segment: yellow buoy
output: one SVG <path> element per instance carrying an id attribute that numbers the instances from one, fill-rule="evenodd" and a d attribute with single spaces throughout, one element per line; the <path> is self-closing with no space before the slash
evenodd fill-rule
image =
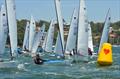
<path id="1" fill-rule="evenodd" d="M 99 65 L 106 66 L 111 65 L 113 61 L 112 56 L 112 45 L 109 43 L 104 43 L 99 53 L 98 57 L 97 62 Z"/>

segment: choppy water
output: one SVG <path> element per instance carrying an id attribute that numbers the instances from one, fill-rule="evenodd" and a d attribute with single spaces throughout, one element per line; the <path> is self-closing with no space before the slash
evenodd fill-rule
<path id="1" fill-rule="evenodd" d="M 4 67 L 0 68 L 0 79 L 120 79 L 120 47 L 116 47 L 114 48 L 113 46 L 113 58 L 114 62 L 111 66 L 101 67 L 97 65 L 96 60 L 97 59 L 92 60 L 88 63 L 81 63 L 83 62 L 71 64 L 69 63 L 51 63 L 40 65 L 35 65 L 31 58 L 30 57 L 26 57 L 20 56 L 18 58 L 12 66 Z M 8 52 L 9 54 L 9 49 L 6 48 L 5 54 L 4 57 L 5 58 L 9 57 Z M 48 59 L 49 59 L 49 57 L 45 58 Z"/>

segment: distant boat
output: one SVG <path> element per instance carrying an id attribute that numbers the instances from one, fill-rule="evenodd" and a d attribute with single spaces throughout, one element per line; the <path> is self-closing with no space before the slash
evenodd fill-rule
<path id="1" fill-rule="evenodd" d="M 42 47 L 45 52 L 52 52 L 52 48 L 54 36 L 55 21 L 53 20 L 52 20 L 50 25 L 49 28 L 48 32 L 45 39 L 45 45 L 44 43 Z"/>
<path id="2" fill-rule="evenodd" d="M 109 32 L 110 24 L 111 17 L 110 16 L 110 9 L 109 9 L 104 23 L 104 26 L 101 38 L 100 43 L 98 54 L 100 50 L 102 45 L 104 44 L 102 43 L 107 43 L 108 41 Z"/>
<path id="3" fill-rule="evenodd" d="M 36 31 L 36 24 L 34 19 L 32 15 L 31 18 L 30 24 L 29 37 L 29 52 L 31 52 L 33 44 L 34 38 Z"/>
<path id="4" fill-rule="evenodd" d="M 6 10 L 7 14 L 8 23 L 9 31 L 10 42 L 11 48 L 11 56 L 14 57 L 16 56 L 17 52 L 17 25 L 16 18 L 15 5 L 15 0 L 5 0 L 6 6 L 7 12 Z"/>
<path id="5" fill-rule="evenodd" d="M 43 35 L 45 31 L 45 25 L 43 25 L 39 31 L 40 32 L 36 32 L 36 33 L 33 40 L 33 45 L 31 51 L 33 57 L 37 52 L 37 50 L 41 40 L 43 40 L 43 36 L 45 35 Z"/>
<path id="6" fill-rule="evenodd" d="M 57 37 L 57 41 L 58 41 L 60 42 L 56 42 L 61 44 L 61 49 L 57 49 L 59 50 L 55 49 L 55 51 L 53 52 L 58 53 L 64 54 L 64 30 L 63 21 L 61 9 L 60 6 L 61 8 L 60 0 L 55 0 L 55 5 L 57 18 L 59 26 L 59 30 L 58 35 L 60 37 Z M 55 45 L 58 46 L 57 44 Z M 56 48 L 56 47 L 55 46 L 55 48 Z"/>
<path id="7" fill-rule="evenodd" d="M 92 36 L 92 32 L 91 27 L 89 22 L 88 27 L 88 48 L 90 48 L 90 50 L 94 53 L 93 43 Z"/>
<path id="8" fill-rule="evenodd" d="M 62 44 L 60 36 L 60 32 L 58 30 L 58 34 L 55 47 L 54 50 L 54 51 L 56 54 L 57 55 L 64 55 L 63 52 Z"/>
<path id="9" fill-rule="evenodd" d="M 30 25 L 29 22 L 27 22 L 25 31 L 23 44 L 23 51 L 24 51 L 28 50 L 29 52 L 29 29 Z"/>
<path id="10" fill-rule="evenodd" d="M 75 60 L 80 61 L 88 61 L 88 21 L 86 11 L 85 0 L 80 0 L 79 16 L 78 25 L 78 32 L 77 45 L 77 53 L 75 59 Z"/>
<path id="11" fill-rule="evenodd" d="M 78 22 L 78 13 L 77 8 L 76 10 L 75 8 L 73 13 L 71 22 L 68 36 L 66 45 L 65 54 L 71 55 L 69 54 L 74 50 L 72 49 L 76 49 L 76 42 L 77 36 Z"/>

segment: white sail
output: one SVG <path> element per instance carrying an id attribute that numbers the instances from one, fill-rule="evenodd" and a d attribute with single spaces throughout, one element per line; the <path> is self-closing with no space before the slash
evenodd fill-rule
<path id="1" fill-rule="evenodd" d="M 26 49 L 28 50 L 29 48 L 28 44 L 29 46 L 29 26 L 30 26 L 29 22 L 27 22 L 25 31 L 23 44 L 23 50 L 27 50 Z"/>
<path id="2" fill-rule="evenodd" d="M 87 61 L 88 61 L 88 22 L 87 18 L 86 11 L 85 1 L 84 0 L 80 0 L 80 5 L 79 12 L 79 16 L 78 29 L 78 34 L 77 47 L 77 53 L 80 57 L 79 56 L 80 60 Z"/>
<path id="3" fill-rule="evenodd" d="M 54 50 L 55 53 L 59 55 L 63 54 L 62 43 L 61 44 L 60 32 L 58 32 L 58 34 L 56 44 Z"/>
<path id="4" fill-rule="evenodd" d="M 110 14 L 110 10 L 109 8 L 107 15 L 104 25 L 103 31 L 102 34 L 100 44 L 99 49 L 98 53 L 99 52 L 103 43 L 108 42 L 109 33 L 110 23 L 111 19 Z"/>
<path id="5" fill-rule="evenodd" d="M 43 42 L 42 47 L 43 51 L 45 51 L 46 46 L 47 36 L 46 36 Z M 48 34 L 48 33 L 47 32 L 47 34 Z"/>
<path id="6" fill-rule="evenodd" d="M 93 46 L 92 33 L 91 27 L 89 22 L 88 29 L 88 47 L 90 48 L 93 53 L 94 51 Z"/>
<path id="7" fill-rule="evenodd" d="M 42 47 L 43 49 L 45 47 L 46 41 L 45 42 L 46 38 L 46 34 L 45 29 L 45 24 L 43 24 L 43 25 L 40 29 L 40 31 L 42 34 L 40 42 L 40 44 Z"/>
<path id="8" fill-rule="evenodd" d="M 60 39 L 62 40 L 60 40 L 62 44 L 62 48 L 64 53 L 64 33 L 63 20 L 62 16 L 61 7 L 60 0 L 55 0 L 56 13 L 59 25 L 59 29 L 60 33 L 59 31 L 60 35 Z"/>
<path id="9" fill-rule="evenodd" d="M 44 51 L 48 52 L 52 52 L 52 48 L 54 35 L 54 26 L 55 28 L 54 20 L 52 20 L 48 31 L 47 35 L 45 39 L 45 43 L 46 43 L 43 49 Z"/>
<path id="10" fill-rule="evenodd" d="M 36 30 L 36 26 L 35 21 L 32 15 L 31 17 L 30 25 L 29 34 L 29 51 L 33 50 L 32 49 L 34 38 L 36 32 L 35 28 Z"/>
<path id="11" fill-rule="evenodd" d="M 76 8 L 73 13 L 73 14 L 70 27 L 68 36 L 66 46 L 66 52 L 64 52 L 68 54 L 74 49 L 76 49 L 76 41 L 77 35 L 78 21 L 78 12 Z"/>
<path id="12" fill-rule="evenodd" d="M 2 5 L 1 8 L 0 17 L 1 15 L 0 20 L 0 54 L 3 54 L 4 52 L 6 42 L 8 34 L 8 25 L 7 20 L 6 9 L 4 5 Z"/>
<path id="13" fill-rule="evenodd" d="M 34 39 L 32 50 L 31 52 L 34 53 L 36 53 L 41 40 L 44 38 L 42 37 L 45 31 L 45 25 L 43 25 L 39 31 L 39 32 L 36 33 Z"/>
<path id="14" fill-rule="evenodd" d="M 10 38 L 11 50 L 12 56 L 15 56 L 17 51 L 17 25 L 16 18 L 15 5 L 15 0 L 4 0 L 6 1 L 7 13 L 8 19 L 9 33 Z"/>

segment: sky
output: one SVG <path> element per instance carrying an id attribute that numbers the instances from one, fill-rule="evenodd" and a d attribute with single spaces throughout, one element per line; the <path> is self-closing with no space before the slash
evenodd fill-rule
<path id="1" fill-rule="evenodd" d="M 15 0 L 16 6 L 16 13 L 17 19 L 30 19 L 31 14 L 33 17 L 34 15 L 35 20 L 37 21 L 41 20 L 45 20 L 49 21 L 54 18 L 55 20 L 56 18 L 56 14 L 54 0 Z M 111 9 L 111 14 L 112 22 L 120 21 L 120 0 L 85 0 L 86 5 L 87 9 L 87 13 L 88 19 L 89 21 L 100 22 L 104 22 L 105 20 L 106 15 L 109 8 Z M 74 8 L 79 8 L 79 0 L 61 0 L 61 5 L 62 15 L 65 20 L 69 23 L 71 19 Z M 4 0 L 0 0 L 0 5 L 3 4 L 4 4 Z"/>

